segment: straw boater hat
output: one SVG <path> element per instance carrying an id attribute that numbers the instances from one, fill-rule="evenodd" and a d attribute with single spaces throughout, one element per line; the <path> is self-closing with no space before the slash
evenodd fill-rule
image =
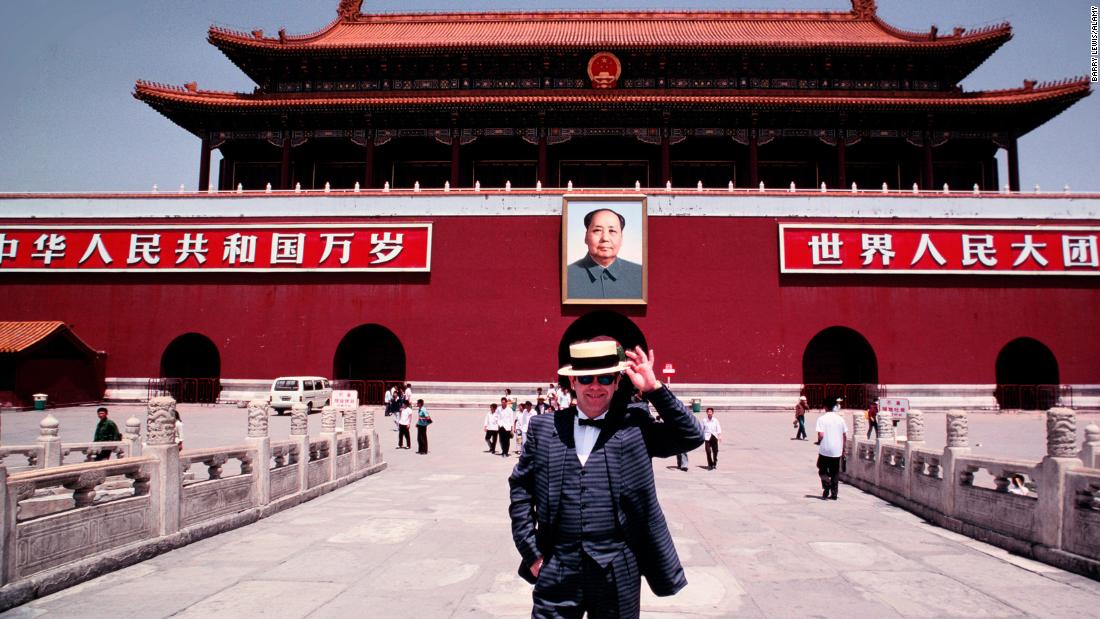
<path id="1" fill-rule="evenodd" d="M 559 375 L 566 376 L 580 376 L 616 373 L 621 371 L 628 367 L 620 348 L 615 341 L 597 341 L 572 344 L 569 348 L 570 364 L 559 369 Z"/>

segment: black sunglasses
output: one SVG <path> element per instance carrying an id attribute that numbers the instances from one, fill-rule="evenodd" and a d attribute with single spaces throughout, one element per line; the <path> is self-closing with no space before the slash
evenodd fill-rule
<path id="1" fill-rule="evenodd" d="M 592 384 L 593 380 L 597 380 L 600 385 L 608 386 L 614 383 L 617 376 L 617 374 L 602 374 L 600 375 L 587 375 L 577 376 L 576 378 L 579 383 L 583 385 L 588 385 Z"/>

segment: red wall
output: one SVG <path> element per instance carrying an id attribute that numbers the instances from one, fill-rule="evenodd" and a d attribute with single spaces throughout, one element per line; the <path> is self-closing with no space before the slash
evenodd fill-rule
<path id="1" fill-rule="evenodd" d="M 3 320 L 64 320 L 91 346 L 108 351 L 107 377 L 157 377 L 161 354 L 172 339 L 188 331 L 207 335 L 221 350 L 222 378 L 265 378 L 289 374 L 331 374 L 334 350 L 348 330 L 369 322 L 390 328 L 405 345 L 409 380 L 488 381 L 550 381 L 554 376 L 558 343 L 567 326 L 592 308 L 560 304 L 560 217 L 458 216 L 399 220 L 434 222 L 433 266 L 431 274 L 253 275 L 200 274 L 0 275 L 5 300 L 0 312 Z M 1058 361 L 1062 383 L 1100 383 L 1100 280 L 1084 277 L 779 276 L 776 218 L 649 217 L 649 306 L 621 308 L 644 331 L 660 362 L 675 362 L 678 381 L 720 383 L 800 383 L 803 351 L 812 337 L 826 327 L 843 325 L 862 333 L 876 352 L 881 383 L 995 383 L 994 362 L 1001 348 L 1016 337 L 1029 336 L 1048 346 Z"/>

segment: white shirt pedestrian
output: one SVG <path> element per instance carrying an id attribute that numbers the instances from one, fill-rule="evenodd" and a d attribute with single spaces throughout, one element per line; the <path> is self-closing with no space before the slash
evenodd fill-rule
<path id="1" fill-rule="evenodd" d="M 720 437 L 722 432 L 720 424 L 716 416 L 702 421 L 703 425 L 705 440 L 709 441 L 713 436 Z"/>
<path id="2" fill-rule="evenodd" d="M 848 429 L 845 421 L 835 409 L 820 416 L 816 422 L 816 432 L 820 434 L 819 454 L 828 457 L 835 458 L 842 457 L 846 433 L 848 435 Z"/>
<path id="3" fill-rule="evenodd" d="M 399 415 L 398 424 L 404 426 L 409 426 L 411 422 L 414 412 L 411 407 L 407 406 L 401 410 Z"/>
<path id="4" fill-rule="evenodd" d="M 516 424 L 515 414 L 510 407 L 505 407 L 502 409 L 498 409 L 498 424 L 499 428 L 508 432 L 513 432 Z"/>

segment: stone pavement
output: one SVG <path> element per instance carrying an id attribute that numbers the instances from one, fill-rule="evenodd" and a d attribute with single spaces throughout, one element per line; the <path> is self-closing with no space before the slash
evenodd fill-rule
<path id="1" fill-rule="evenodd" d="M 516 459 L 485 454 L 479 413 L 433 410 L 430 456 L 393 448 L 397 437 L 380 414 L 379 426 L 389 470 L 245 528 L 211 538 L 16 608 L 0 617 L 294 617 L 528 617 L 531 587 L 515 576 L 519 558 L 511 542 L 507 513 L 507 476 Z M 1100 604 L 1100 583 L 1010 554 L 993 547 L 934 527 L 874 497 L 842 485 L 839 501 L 820 501 L 812 443 L 790 441 L 790 425 L 782 415 L 726 415 L 727 434 L 718 471 L 705 471 L 702 449 L 692 453 L 689 473 L 670 468 L 674 460 L 655 460 L 658 488 L 690 585 L 673 598 L 656 598 L 643 586 L 643 617 L 1095 617 Z M 1040 430 L 1033 438 L 1041 455 L 1043 436 Z"/>

